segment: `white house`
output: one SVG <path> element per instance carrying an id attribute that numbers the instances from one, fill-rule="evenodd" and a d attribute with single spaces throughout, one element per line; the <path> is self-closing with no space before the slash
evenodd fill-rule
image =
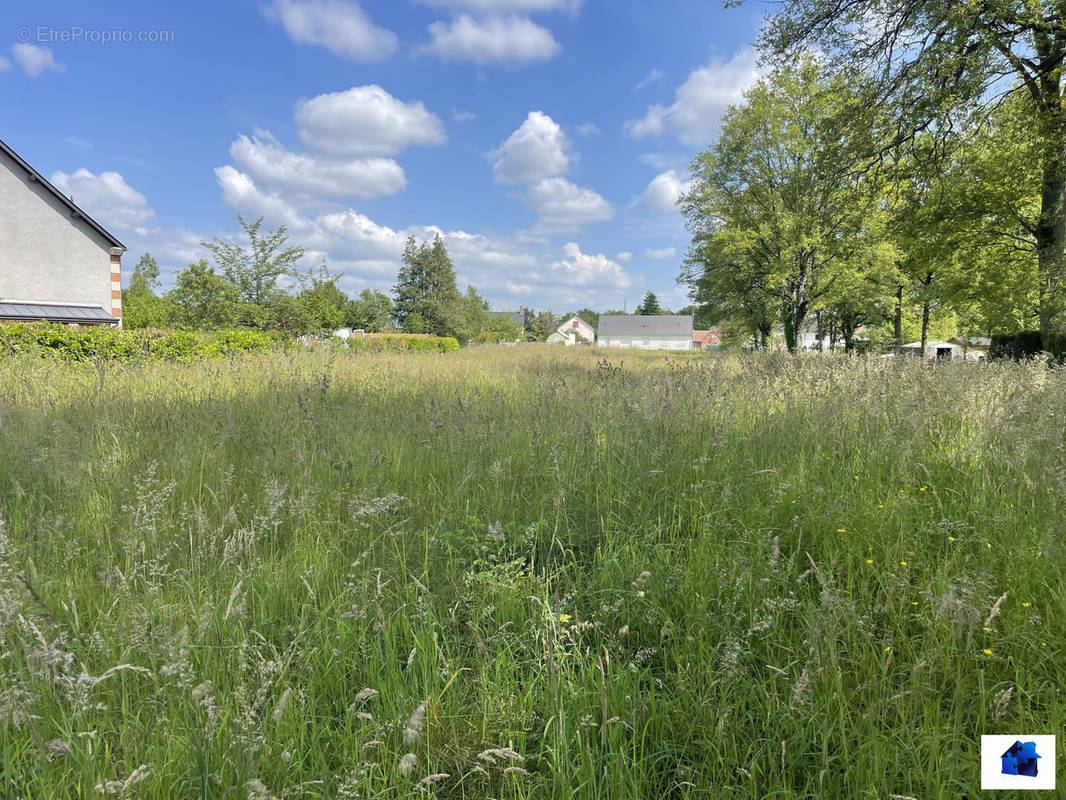
<path id="1" fill-rule="evenodd" d="M 949 360 L 963 359 L 965 355 L 965 350 L 963 346 L 951 341 L 928 341 L 926 347 L 926 358 L 932 359 Z M 900 352 L 907 355 L 921 356 L 921 341 L 916 341 L 900 346 Z"/>
<path id="2" fill-rule="evenodd" d="M 119 324 L 121 317 L 121 281 L 120 260 L 125 246 L 28 164 L 5 143 L 0 140 L 0 321 L 34 321 L 45 320 L 75 324 Z"/>
<path id="3" fill-rule="evenodd" d="M 656 350 L 693 350 L 693 317 L 689 315 L 602 315 L 599 320 L 598 339 L 599 346 L 635 349 Z"/>
<path id="4" fill-rule="evenodd" d="M 579 343 L 586 344 L 595 343 L 596 335 L 595 329 L 579 316 L 574 315 L 563 322 L 558 327 L 547 339 L 548 344 L 562 344 L 566 346 L 572 346 Z"/>

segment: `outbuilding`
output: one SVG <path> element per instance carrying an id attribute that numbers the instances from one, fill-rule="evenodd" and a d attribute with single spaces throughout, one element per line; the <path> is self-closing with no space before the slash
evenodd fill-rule
<path id="1" fill-rule="evenodd" d="M 598 346 L 630 349 L 661 350 L 693 350 L 693 317 L 689 315 L 602 315 L 599 320 L 598 337 Z"/>

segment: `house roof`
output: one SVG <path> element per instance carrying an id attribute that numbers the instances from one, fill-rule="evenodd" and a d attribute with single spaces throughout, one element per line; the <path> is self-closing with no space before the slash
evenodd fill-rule
<path id="1" fill-rule="evenodd" d="M 21 321 L 25 322 L 46 321 L 73 324 L 117 324 L 119 320 L 100 306 L 37 302 L 13 301 L 0 301 L 0 321 Z"/>
<path id="2" fill-rule="evenodd" d="M 944 347 L 959 347 L 959 344 L 949 341 L 927 341 L 927 348 Z M 921 341 L 915 341 L 901 346 L 901 349 L 921 349 Z"/>
<path id="3" fill-rule="evenodd" d="M 692 315 L 602 315 L 599 321 L 599 334 L 601 338 L 608 336 L 671 335 L 691 337 L 693 319 Z"/>
<path id="4" fill-rule="evenodd" d="M 82 219 L 114 247 L 126 249 L 124 245 L 101 225 L 93 219 L 23 159 L 1 139 L 0 142 L 0 150 L 26 172 L 31 182 L 37 182 L 71 210 L 72 217 Z"/>
<path id="5" fill-rule="evenodd" d="M 502 318 L 515 323 L 524 328 L 524 321 L 525 317 L 524 312 L 520 310 L 521 311 L 495 311 L 491 312 L 493 316 Z"/>

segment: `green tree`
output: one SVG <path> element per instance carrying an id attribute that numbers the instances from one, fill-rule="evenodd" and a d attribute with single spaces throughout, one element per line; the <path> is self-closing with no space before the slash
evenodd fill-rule
<path id="1" fill-rule="evenodd" d="M 893 145 L 910 144 L 916 131 L 929 130 L 949 137 L 958 114 L 972 104 L 986 107 L 1017 90 L 1027 95 L 1026 125 L 1037 142 L 1033 162 L 1039 176 L 1039 209 L 1033 231 L 1039 279 L 1039 325 L 1048 350 L 1053 331 L 1063 326 L 1066 309 L 1066 11 L 1061 0 L 997 0 L 993 2 L 960 2 L 956 0 L 873 0 L 861 3 L 832 0 L 789 0 L 767 21 L 761 36 L 760 46 L 777 60 L 791 60 L 797 52 L 816 50 L 842 75 L 869 74 L 878 76 L 870 101 L 871 107 L 887 99 L 895 104 L 898 132 Z M 1016 83 L 1003 80 L 1004 76 L 1014 76 Z"/>
<path id="2" fill-rule="evenodd" d="M 310 321 L 309 329 L 300 333 L 332 333 L 343 325 L 350 301 L 349 297 L 336 286 L 338 275 L 331 275 L 323 264 L 317 275 L 309 272 L 306 286 L 295 298 L 304 308 Z"/>
<path id="3" fill-rule="evenodd" d="M 431 243 L 418 243 L 414 237 L 409 237 L 406 243 L 394 293 L 396 319 L 404 330 L 410 332 L 423 332 L 441 336 L 454 336 L 458 331 L 462 316 L 461 297 L 457 288 L 454 268 L 442 236 L 438 234 Z M 412 331 L 412 326 L 420 327 L 420 331 Z"/>
<path id="4" fill-rule="evenodd" d="M 175 286 L 165 297 L 174 307 L 174 322 L 181 327 L 192 329 L 217 329 L 234 325 L 239 293 L 238 289 L 221 276 L 202 259 L 190 265 L 176 276 Z"/>
<path id="5" fill-rule="evenodd" d="M 863 98 L 848 81 L 823 75 L 813 59 L 805 59 L 798 66 L 785 68 L 746 93 L 746 104 L 727 111 L 719 139 L 693 161 L 694 186 L 680 201 L 693 240 L 681 274 L 697 302 L 714 303 L 722 315 L 746 319 L 758 345 L 766 342 L 771 319 L 781 320 L 789 350 L 797 350 L 799 333 L 809 314 L 825 302 L 841 276 L 864 266 L 856 251 L 868 248 L 867 221 L 883 197 L 877 175 L 853 167 L 869 157 L 879 144 L 880 118 L 863 104 Z"/>
<path id="6" fill-rule="evenodd" d="M 660 304 L 656 295 L 649 290 L 644 296 L 642 302 L 633 312 L 638 315 L 660 315 L 669 314 L 669 311 L 663 308 Z"/>
<path id="7" fill-rule="evenodd" d="M 287 229 L 283 226 L 272 232 L 262 232 L 263 217 L 249 222 L 239 215 L 237 219 L 249 242 L 247 247 L 215 238 L 200 243 L 212 253 L 214 265 L 228 282 L 238 289 L 238 301 L 255 305 L 263 305 L 279 292 L 278 281 L 281 277 L 299 278 L 295 265 L 304 255 L 304 248 L 288 245 Z"/>
<path id="8" fill-rule="evenodd" d="M 394 312 L 393 304 L 389 296 L 381 292 L 368 289 L 363 289 L 355 299 L 350 300 L 346 308 L 345 324 L 354 329 L 359 329 L 370 332 L 379 332 L 390 328 Z"/>
<path id="9" fill-rule="evenodd" d="M 158 262 L 146 251 L 141 256 L 132 273 L 123 297 L 124 304 L 127 300 L 127 296 L 153 294 L 159 282 L 160 271 Z"/>

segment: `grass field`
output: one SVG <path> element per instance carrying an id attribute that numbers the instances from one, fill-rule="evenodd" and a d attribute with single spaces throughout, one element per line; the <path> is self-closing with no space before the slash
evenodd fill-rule
<path id="1" fill-rule="evenodd" d="M 981 733 L 1059 733 L 1066 727 L 1066 451 L 1066 372 L 1035 364 L 948 364 L 752 354 L 673 359 L 647 354 L 528 347 L 437 354 L 249 356 L 239 361 L 138 367 L 8 359 L 0 372 L 0 797 L 400 798 L 422 789 L 438 797 L 555 798 L 957 798 L 978 793 Z"/>

